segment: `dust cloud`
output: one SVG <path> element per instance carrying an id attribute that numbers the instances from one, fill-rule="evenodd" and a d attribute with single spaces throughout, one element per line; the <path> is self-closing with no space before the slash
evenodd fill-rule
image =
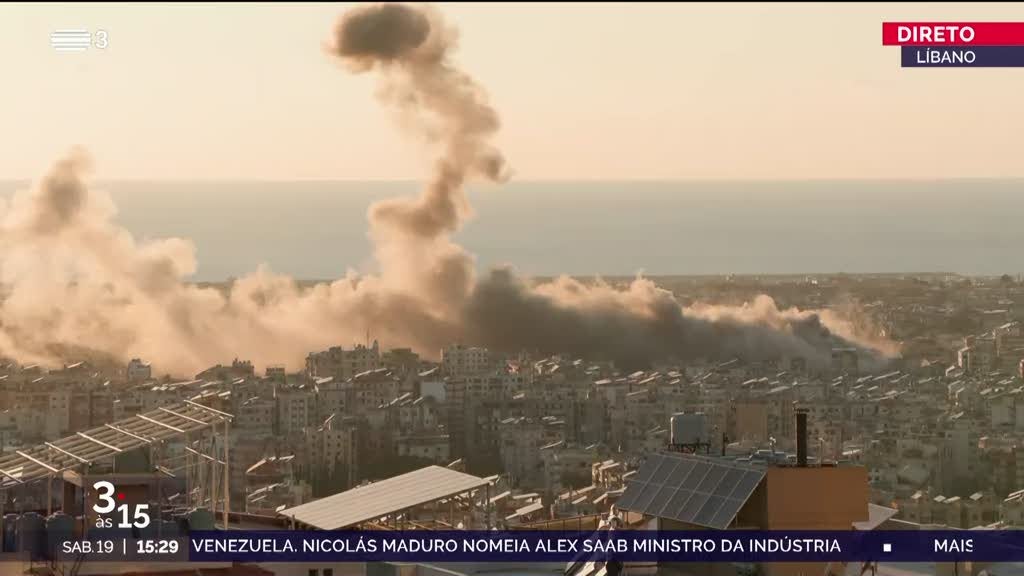
<path id="1" fill-rule="evenodd" d="M 222 289 L 197 286 L 187 280 L 196 270 L 195 246 L 187 239 L 137 240 L 115 222 L 116 208 L 106 194 L 89 186 L 90 164 L 86 153 L 77 149 L 61 160 L 31 189 L 16 193 L 0 214 L 0 355 L 23 362 L 59 364 L 68 349 L 85 350 L 120 361 L 143 356 L 160 371 L 184 376 L 236 357 L 251 358 L 258 366 L 281 364 L 297 370 L 309 351 L 360 340 L 369 332 L 387 346 L 407 346 L 435 359 L 441 347 L 460 341 L 512 352 L 524 349 L 615 361 L 628 368 L 668 360 L 803 357 L 813 364 L 828 363 L 832 346 L 858 346 L 866 357 L 879 359 L 893 351 L 857 329 L 858 323 L 827 311 L 781 310 L 765 295 L 743 306 L 681 305 L 671 293 L 640 277 L 623 290 L 600 282 L 588 285 L 567 277 L 540 284 L 517 276 L 511 269 L 498 269 L 478 278 L 473 256 L 450 238 L 473 213 L 463 189 L 470 178 L 502 182 L 509 173 L 505 159 L 490 141 L 501 124 L 482 87 L 451 62 L 458 36 L 432 7 L 383 4 L 359 6 L 341 16 L 325 49 L 351 73 L 376 75 L 380 102 L 395 111 L 403 126 L 437 152 L 433 172 L 419 196 L 376 202 L 367 217 L 378 273 L 350 273 L 336 281 L 305 287 L 264 267 Z"/>

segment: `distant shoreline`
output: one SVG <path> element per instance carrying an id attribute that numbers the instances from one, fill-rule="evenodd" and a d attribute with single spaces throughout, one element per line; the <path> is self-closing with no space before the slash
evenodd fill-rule
<path id="1" fill-rule="evenodd" d="M 521 277 L 547 278 L 564 273 L 579 278 L 631 278 L 639 272 L 651 277 L 720 278 L 731 274 L 738 278 L 824 277 L 841 274 L 887 276 L 913 275 L 994 277 L 1024 273 L 1024 229 L 1019 222 L 1024 210 L 1024 180 L 971 180 L 924 182 L 848 181 L 727 182 L 723 181 L 635 182 L 512 182 L 502 185 L 471 185 L 466 193 L 474 214 L 452 239 L 475 257 L 477 274 L 510 264 Z M 220 282 L 250 274 L 266 263 L 272 272 L 303 279 L 340 278 L 350 271 L 370 273 L 377 269 L 368 235 L 367 209 L 376 201 L 419 193 L 420 181 L 388 181 L 212 182 L 106 182 L 94 186 L 108 193 L 118 209 L 113 219 L 139 242 L 176 236 L 194 243 L 197 269 L 189 281 Z M 0 200 L 24 187 L 0 182 Z"/>
<path id="2" fill-rule="evenodd" d="M 810 278 L 820 280 L 832 280 L 844 278 L 883 279 L 892 279 L 896 280 L 913 278 L 931 280 L 939 280 L 951 278 L 970 279 L 999 280 L 1002 275 L 971 275 L 947 272 L 863 273 L 810 272 L 801 274 L 789 273 L 767 274 L 698 274 L 694 275 L 678 274 L 643 275 L 644 278 L 654 281 L 706 280 L 725 280 L 754 281 L 762 279 L 781 280 L 802 280 Z M 573 278 L 585 282 L 598 279 L 610 282 L 628 282 L 636 278 L 636 275 L 623 275 L 568 275 Z M 229 278 L 221 280 L 211 280 L 192 282 L 193 284 L 203 286 L 214 286 L 232 283 L 239 278 Z M 300 285 L 311 285 L 334 282 L 338 279 L 294 279 Z M 554 280 L 558 276 L 530 276 L 531 281 L 544 282 Z M 1018 277 L 1010 275 L 1016 281 Z"/>

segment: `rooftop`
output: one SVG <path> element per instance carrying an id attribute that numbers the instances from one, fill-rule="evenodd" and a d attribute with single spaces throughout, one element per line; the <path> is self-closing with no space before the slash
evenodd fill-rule
<path id="1" fill-rule="evenodd" d="M 486 486 L 488 480 L 439 466 L 429 466 L 418 470 L 376 482 L 283 510 L 279 514 L 314 528 L 324 530 L 336 530 L 373 520 L 421 505 Z"/>

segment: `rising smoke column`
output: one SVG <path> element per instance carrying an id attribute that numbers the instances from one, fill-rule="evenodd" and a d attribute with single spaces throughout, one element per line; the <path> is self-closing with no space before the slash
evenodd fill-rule
<path id="1" fill-rule="evenodd" d="M 866 355 L 875 356 L 879 347 L 859 336 L 852 324 L 829 312 L 779 310 L 768 296 L 741 307 L 703 305 L 684 308 L 670 293 L 639 277 L 624 291 L 599 283 L 588 286 L 567 277 L 536 285 L 503 268 L 477 279 L 473 257 L 450 239 L 472 212 L 462 187 L 472 177 L 501 182 L 508 172 L 503 157 L 489 142 L 499 127 L 499 118 L 476 82 L 450 62 L 457 36 L 432 9 L 390 4 L 361 6 L 342 15 L 327 50 L 353 72 L 378 74 L 380 100 L 397 111 L 403 123 L 438 152 L 433 174 L 420 195 L 373 204 L 368 214 L 379 274 L 350 274 L 333 282 L 302 288 L 292 279 L 261 268 L 222 291 L 186 282 L 197 266 L 191 241 L 176 238 L 139 242 L 113 220 L 116 211 L 109 197 L 88 187 L 89 160 L 80 150 L 59 161 L 34 189 L 16 194 L 0 215 L 0 354 L 25 362 L 57 363 L 85 350 L 120 361 L 139 356 L 151 360 L 159 370 L 185 376 L 240 355 L 261 365 L 282 364 L 296 370 L 307 352 L 359 340 L 369 331 L 386 346 L 409 346 L 431 358 L 444 346 L 460 340 L 511 352 L 523 349 L 616 360 L 624 366 L 641 366 L 665 359 L 801 356 L 816 364 L 826 363 L 833 344 L 860 344 Z"/>
<path id="2" fill-rule="evenodd" d="M 462 189 L 467 178 L 475 176 L 499 182 L 506 177 L 505 158 L 488 142 L 500 126 L 498 116 L 475 81 L 450 63 L 450 55 L 456 44 L 456 32 L 446 26 L 438 14 L 429 8 L 413 8 L 399 3 L 362 6 L 346 13 L 337 25 L 330 51 L 356 73 L 375 71 L 381 75 L 380 100 L 397 110 L 412 130 L 439 148 L 433 175 L 420 196 L 383 201 L 370 207 L 369 219 L 383 278 L 398 288 L 424 295 L 429 309 L 447 315 L 456 312 L 473 290 L 475 272 L 472 257 L 449 239 L 472 212 Z"/>
<path id="3" fill-rule="evenodd" d="M 504 350 L 536 349 L 545 352 L 565 352 L 590 358 L 615 358 L 625 365 L 643 366 L 660 359 L 698 357 L 718 358 L 736 356 L 754 359 L 800 356 L 819 363 L 826 362 L 836 338 L 816 313 L 793 310 L 779 311 L 768 296 L 740 308 L 706 306 L 685 310 L 669 292 L 657 288 L 650 280 L 638 279 L 625 291 L 617 291 L 602 283 L 589 287 L 567 277 L 536 287 L 517 277 L 510 269 L 496 270 L 475 284 L 471 257 L 448 239 L 469 213 L 462 186 L 468 174 L 500 181 L 505 171 L 503 158 L 487 141 L 500 127 L 497 115 L 473 80 L 447 62 L 455 38 L 434 13 L 395 3 L 363 7 L 347 14 L 337 27 L 333 51 L 358 72 L 378 70 L 384 78 L 383 99 L 423 128 L 422 134 L 443 144 L 434 179 L 418 199 L 401 199 L 376 205 L 369 214 L 384 271 L 397 271 L 435 298 L 442 298 L 446 312 L 458 307 L 463 339 Z M 423 121 L 429 117 L 439 120 L 432 126 Z"/>

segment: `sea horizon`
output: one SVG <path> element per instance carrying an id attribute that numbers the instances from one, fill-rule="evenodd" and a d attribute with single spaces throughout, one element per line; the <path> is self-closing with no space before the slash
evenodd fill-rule
<path id="1" fill-rule="evenodd" d="M 652 277 L 769 276 L 835 275 L 839 274 L 1017 276 L 1024 268 L 1024 258 L 1015 247 L 1024 245 L 1024 197 L 1017 192 L 1024 179 L 961 178 L 936 180 L 550 180 L 516 180 L 500 185 L 470 185 L 466 192 L 475 214 L 453 238 L 476 257 L 479 272 L 508 264 L 525 276 L 627 277 L 641 274 Z M 168 180 L 110 179 L 93 181 L 92 187 L 109 192 L 118 210 L 115 220 L 140 240 L 170 237 L 188 238 L 196 244 L 198 270 L 189 282 L 222 282 L 251 273 L 261 265 L 306 281 L 337 278 L 349 271 L 374 272 L 366 213 L 370 204 L 385 198 L 418 194 L 422 181 L 413 179 L 365 180 Z M 0 199 L 28 186 L 29 180 L 0 180 Z"/>

